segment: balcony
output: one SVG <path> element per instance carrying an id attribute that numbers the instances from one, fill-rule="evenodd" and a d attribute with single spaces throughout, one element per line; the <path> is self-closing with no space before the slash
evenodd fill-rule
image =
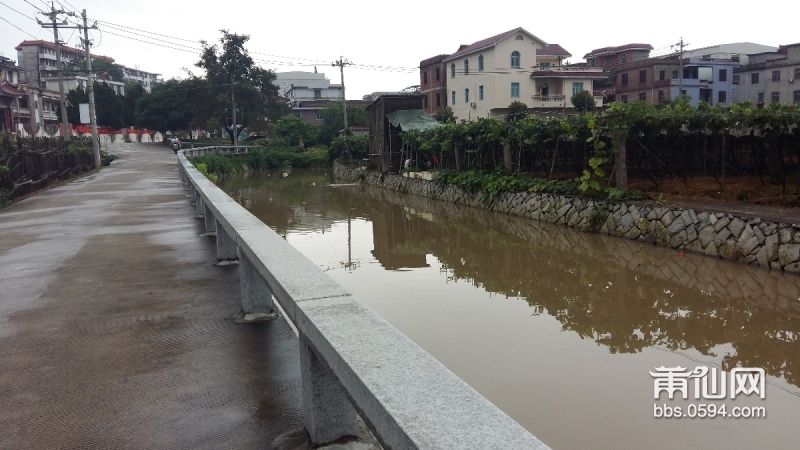
<path id="1" fill-rule="evenodd" d="M 43 111 L 42 115 L 44 120 L 58 120 L 58 117 L 56 112 L 52 111 Z"/>
<path id="2" fill-rule="evenodd" d="M 532 98 L 531 108 L 545 108 L 549 109 L 560 108 L 573 108 L 570 97 L 565 95 L 533 95 Z M 603 95 L 592 95 L 598 108 L 603 106 Z"/>

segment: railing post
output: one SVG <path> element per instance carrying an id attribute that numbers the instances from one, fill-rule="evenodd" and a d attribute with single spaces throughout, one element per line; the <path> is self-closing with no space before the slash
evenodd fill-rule
<path id="1" fill-rule="evenodd" d="M 197 193 L 193 183 L 189 182 L 189 188 L 190 198 L 191 198 L 190 202 L 192 205 L 196 205 Z"/>
<path id="2" fill-rule="evenodd" d="M 237 249 L 237 244 L 228 234 L 219 222 L 215 218 L 215 227 L 217 231 L 216 235 L 217 261 L 215 261 L 215 265 L 220 265 L 220 261 L 235 261 L 239 259 Z"/>
<path id="3" fill-rule="evenodd" d="M 258 273 L 245 255 L 239 255 L 239 270 L 241 294 L 241 301 L 242 311 L 244 315 L 244 321 L 248 321 L 276 317 L 273 307 L 272 293 L 266 283 Z"/>
<path id="4" fill-rule="evenodd" d="M 204 215 L 205 211 L 204 202 L 202 196 L 196 194 L 196 204 L 195 202 L 196 210 L 196 216 L 197 218 L 205 216 Z"/>
<path id="5" fill-rule="evenodd" d="M 207 235 L 212 233 L 216 234 L 217 229 L 216 224 L 216 219 L 211 211 L 208 206 L 204 204 L 204 214 L 205 228 Z"/>
<path id="6" fill-rule="evenodd" d="M 342 386 L 330 370 L 326 363 L 319 358 L 312 349 L 305 335 L 300 334 L 300 359 L 303 415 L 304 425 L 310 436 L 312 445 L 318 445 L 328 443 L 346 436 L 357 436 L 356 422 L 357 414 L 348 399 Z"/>

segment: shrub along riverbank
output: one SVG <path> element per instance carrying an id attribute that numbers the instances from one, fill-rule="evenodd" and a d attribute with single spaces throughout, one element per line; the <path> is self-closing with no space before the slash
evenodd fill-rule
<path id="1" fill-rule="evenodd" d="M 293 149 L 274 149 L 262 148 L 252 149 L 245 155 L 228 157 L 217 154 L 209 154 L 203 156 L 188 158 L 197 168 L 201 164 L 205 165 L 207 173 L 222 176 L 238 172 L 244 169 L 261 170 L 288 167 L 306 168 L 311 167 L 325 167 L 329 165 L 328 158 L 328 150 L 323 147 L 314 147 L 297 152 Z"/>

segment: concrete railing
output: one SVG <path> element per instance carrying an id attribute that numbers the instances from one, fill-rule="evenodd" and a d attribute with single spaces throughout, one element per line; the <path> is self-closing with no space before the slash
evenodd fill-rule
<path id="1" fill-rule="evenodd" d="M 215 232 L 218 260 L 238 260 L 240 278 L 242 312 L 247 316 L 274 314 L 273 298 L 298 330 L 300 343 L 303 419 L 313 444 L 327 443 L 343 437 L 356 435 L 356 419 L 358 413 L 385 449 L 548 449 L 544 444 L 482 396 L 398 330 L 328 277 L 322 270 L 292 247 L 269 227 L 232 199 L 193 167 L 180 151 L 179 164 L 181 176 L 189 191 L 198 217 L 204 219 L 207 232 Z"/>
<path id="2" fill-rule="evenodd" d="M 248 149 L 261 148 L 257 146 L 208 146 L 206 147 L 190 148 L 182 150 L 187 157 L 193 157 L 202 156 L 213 153 L 217 153 L 225 156 L 236 155 L 241 155 L 248 154 Z"/>

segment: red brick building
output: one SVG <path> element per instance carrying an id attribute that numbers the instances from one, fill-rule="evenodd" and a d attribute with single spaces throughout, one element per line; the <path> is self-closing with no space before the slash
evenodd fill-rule
<path id="1" fill-rule="evenodd" d="M 670 88 L 673 78 L 677 77 L 677 72 L 679 68 L 679 61 L 677 57 L 661 57 L 651 58 L 650 53 L 654 48 L 648 44 L 635 43 L 614 47 L 606 47 L 593 50 L 584 56 L 589 66 L 596 67 L 603 67 L 608 78 L 596 81 L 594 87 L 595 95 L 603 95 L 606 103 L 617 101 L 627 102 L 637 100 L 653 103 L 670 100 Z"/>
<path id="2" fill-rule="evenodd" d="M 450 55 L 442 54 L 427 59 L 420 62 L 420 94 L 424 95 L 423 102 L 423 108 L 426 113 L 433 115 L 444 110 L 447 105 L 447 87 L 445 65 L 442 61 Z"/>

